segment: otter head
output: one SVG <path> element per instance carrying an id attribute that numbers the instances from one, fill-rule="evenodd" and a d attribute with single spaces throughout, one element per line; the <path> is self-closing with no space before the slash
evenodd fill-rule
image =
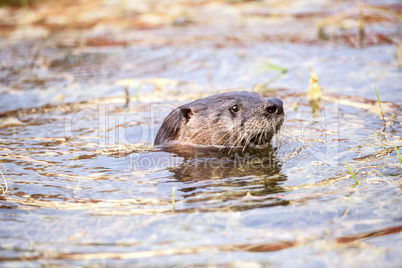
<path id="1" fill-rule="evenodd" d="M 211 145 L 229 147 L 252 147 L 266 144 L 270 142 L 272 138 L 280 129 L 284 120 L 283 102 L 277 98 L 263 98 L 258 93 L 252 92 L 229 92 L 215 95 L 186 104 L 176 109 L 169 114 L 164 121 L 155 139 L 155 145 L 165 144 L 171 142 L 176 142 L 189 143 L 201 145 Z"/>

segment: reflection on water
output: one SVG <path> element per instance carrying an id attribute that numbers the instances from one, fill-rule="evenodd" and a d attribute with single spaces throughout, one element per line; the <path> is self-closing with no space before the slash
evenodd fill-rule
<path id="1" fill-rule="evenodd" d="M 280 162 L 276 156 L 276 149 L 271 147 L 263 149 L 245 150 L 240 149 L 232 150 L 222 150 L 218 148 L 204 147 L 198 147 L 175 145 L 176 146 L 165 147 L 164 150 L 182 158 L 183 160 L 179 166 L 168 169 L 176 180 L 184 183 L 180 190 L 184 198 L 190 197 L 207 200 L 213 195 L 215 199 L 219 199 L 225 201 L 235 198 L 244 197 L 244 191 L 252 192 L 252 196 L 266 196 L 273 193 L 279 193 L 285 191 L 280 186 L 282 181 L 286 181 L 286 175 L 281 174 L 281 166 Z M 237 209 L 250 209 L 253 207 L 259 207 L 262 205 L 257 203 L 251 206 L 249 205 Z M 275 204 L 281 205 L 285 205 L 288 203 L 275 200 Z"/>

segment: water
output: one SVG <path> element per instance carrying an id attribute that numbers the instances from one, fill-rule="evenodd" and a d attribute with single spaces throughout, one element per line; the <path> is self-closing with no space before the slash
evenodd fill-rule
<path id="1" fill-rule="evenodd" d="M 1 197 L 0 259 L 2 266 L 70 265 L 75 266 L 186 266 L 260 267 L 269 266 L 401 266 L 401 166 L 393 145 L 401 147 L 401 75 L 397 64 L 395 43 L 377 43 L 357 48 L 342 40 L 318 41 L 311 19 L 302 15 L 313 11 L 316 17 L 325 17 L 329 3 L 310 9 L 308 4 L 273 7 L 285 17 L 288 12 L 299 18 L 299 24 L 284 20 L 282 28 L 264 17 L 267 3 L 221 4 L 222 17 L 210 22 L 206 19 L 216 13 L 214 5 L 202 4 L 198 8 L 200 15 L 192 26 L 179 28 L 164 25 L 148 30 L 133 30 L 124 26 L 113 28 L 101 23 L 95 28 L 54 30 L 51 25 L 40 26 L 51 34 L 45 39 L 35 36 L 15 37 L 18 27 L 1 37 L 0 102 L 0 130 L 2 186 L 9 189 Z M 174 151 L 152 147 L 153 139 L 165 116 L 178 105 L 219 92 L 251 89 L 255 84 L 265 97 L 274 96 L 283 99 L 286 115 L 284 129 L 268 149 L 228 153 L 184 150 Z M 313 116 L 306 97 L 310 74 L 308 66 L 318 74 L 323 96 L 320 113 Z M 368 38 L 385 27 L 393 38 L 401 37 L 396 24 L 386 21 L 375 25 Z M 383 132 L 374 86 L 378 89 L 387 123 L 394 114 L 393 125 Z M 236 17 L 239 10 L 248 15 L 246 22 L 230 24 L 224 17 Z M 267 62 L 287 68 L 286 74 L 267 69 Z M 360 182 L 356 186 L 343 161 L 348 162 Z M 105 7 L 96 6 L 100 17 Z M 354 41 L 359 38 L 348 32 Z M 81 39 L 87 40 L 87 45 L 82 45 Z M 267 24 L 273 31 L 267 33 Z"/>

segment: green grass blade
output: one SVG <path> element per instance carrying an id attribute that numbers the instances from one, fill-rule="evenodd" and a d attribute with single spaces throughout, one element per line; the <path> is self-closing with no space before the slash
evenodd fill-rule
<path id="1" fill-rule="evenodd" d="M 348 162 L 345 160 L 347 159 L 344 160 L 347 167 L 349 171 L 349 172 L 355 181 L 357 186 L 359 183 L 357 179 L 352 171 L 349 166 Z"/>
<path id="2" fill-rule="evenodd" d="M 397 145 L 394 145 L 395 151 L 396 151 L 399 158 L 401 165 L 402 163 L 402 158 L 400 153 L 397 147 L 395 146 Z"/>
<path id="3" fill-rule="evenodd" d="M 386 128 L 386 124 L 383 111 L 381 105 L 380 97 L 379 96 L 378 92 L 376 88 L 376 87 L 375 85 L 375 89 L 379 105 L 380 110 L 380 114 L 383 120 L 384 126 L 382 131 L 385 132 Z"/>
<path id="4" fill-rule="evenodd" d="M 377 91 L 376 87 L 375 85 L 375 89 L 378 101 L 381 113 L 382 113 L 381 103 L 378 92 Z"/>
<path id="5" fill-rule="evenodd" d="M 279 71 L 283 73 L 286 73 L 287 71 L 287 69 L 281 66 L 275 64 L 269 63 L 271 62 L 266 62 L 265 65 L 267 69 L 269 69 Z"/>
<path id="6" fill-rule="evenodd" d="M 138 102 L 140 98 L 140 93 L 142 85 L 142 83 L 140 83 L 137 88 L 135 93 L 135 97 Z"/>

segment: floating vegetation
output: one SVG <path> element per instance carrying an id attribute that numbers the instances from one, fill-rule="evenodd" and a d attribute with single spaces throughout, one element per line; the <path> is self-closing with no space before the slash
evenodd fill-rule
<path id="1" fill-rule="evenodd" d="M 0 182 L 0 187 L 2 191 L 2 195 L 5 195 L 8 189 L 8 185 L 6 179 L 1 171 L 0 172 L 0 173 L 4 182 L 4 188 L 3 186 Z"/>
<path id="2" fill-rule="evenodd" d="M 21 122 L 18 118 L 14 117 L 7 117 L 4 119 L 0 118 L 0 128 L 4 128 L 17 126 L 25 124 L 23 123 L 25 122 Z"/>
<path id="3" fill-rule="evenodd" d="M 316 24 L 318 32 L 318 38 L 324 40 L 330 39 L 330 36 L 325 32 L 325 28 L 329 28 L 331 26 L 335 26 L 344 31 L 346 29 L 350 28 L 354 29 L 358 28 L 358 43 L 361 48 L 363 48 L 366 35 L 367 35 L 366 29 L 369 22 L 373 24 L 373 17 L 385 17 L 389 20 L 394 21 L 398 23 L 402 20 L 402 17 L 398 10 L 394 10 L 386 7 L 367 4 L 362 4 L 358 4 L 322 19 L 317 22 Z M 385 39 L 380 36 L 377 37 L 380 39 Z M 392 40 L 387 40 L 387 42 L 392 42 Z M 350 23 L 351 19 L 354 23 Z"/>

